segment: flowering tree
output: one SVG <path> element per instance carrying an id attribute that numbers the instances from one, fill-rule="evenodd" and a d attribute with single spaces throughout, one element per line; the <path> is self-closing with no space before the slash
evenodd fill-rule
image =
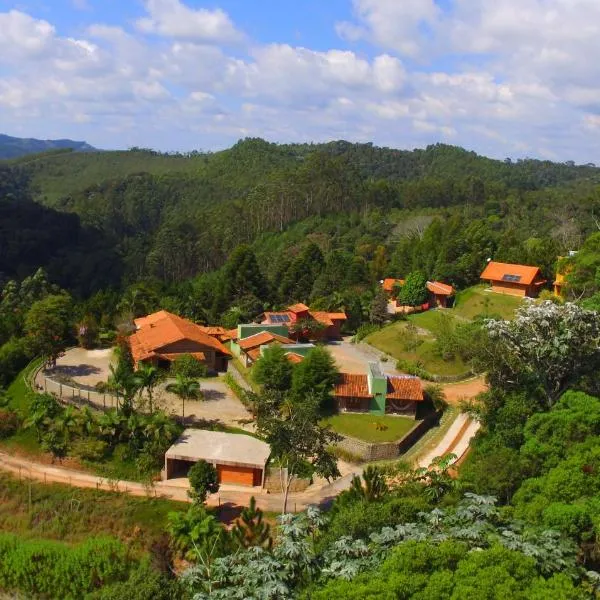
<path id="1" fill-rule="evenodd" d="M 595 372 L 600 366 L 600 314 L 582 308 L 572 303 L 560 305 L 548 301 L 537 304 L 531 304 L 518 309 L 514 321 L 487 320 L 486 326 L 491 344 L 485 346 L 482 358 L 491 386 L 509 391 L 539 390 L 548 408 L 552 406 L 567 389 L 581 380 L 584 376 Z"/>

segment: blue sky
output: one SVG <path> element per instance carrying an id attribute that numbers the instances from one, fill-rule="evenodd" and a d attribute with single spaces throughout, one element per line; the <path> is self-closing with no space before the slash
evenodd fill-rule
<path id="1" fill-rule="evenodd" d="M 0 132 L 19 136 L 81 138 L 101 148 L 124 148 L 135 145 L 167 150 L 220 149 L 250 135 L 280 142 L 346 139 L 402 148 L 420 147 L 437 142 L 456 144 L 497 158 L 529 156 L 583 162 L 600 162 L 597 140 L 600 129 L 600 67 L 594 59 L 600 51 L 600 2 L 593 0 L 283 0 L 213 0 L 0 0 Z"/>

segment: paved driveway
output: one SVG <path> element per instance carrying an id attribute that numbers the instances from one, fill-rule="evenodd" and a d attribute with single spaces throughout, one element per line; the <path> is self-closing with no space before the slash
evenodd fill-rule
<path id="1" fill-rule="evenodd" d="M 363 343 L 353 344 L 350 341 L 351 337 L 346 337 L 341 341 L 328 343 L 327 348 L 331 353 L 334 358 L 339 369 L 344 372 L 353 373 L 367 373 L 369 362 L 376 362 L 380 364 L 383 372 L 394 375 L 399 373 L 395 368 L 395 362 L 393 359 L 386 362 L 381 361 L 382 353 L 368 345 Z"/>

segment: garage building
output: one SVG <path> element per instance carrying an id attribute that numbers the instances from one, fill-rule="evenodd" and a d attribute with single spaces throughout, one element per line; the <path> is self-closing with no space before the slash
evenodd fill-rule
<path id="1" fill-rule="evenodd" d="M 263 486 L 264 482 L 266 466 L 270 455 L 270 449 L 269 445 L 249 435 L 220 432 L 196 429 L 186 429 L 177 441 L 170 447 L 165 456 L 165 479 L 171 479 L 186 476 L 191 466 L 200 460 L 213 464 L 217 470 L 220 484 L 228 484 L 250 486 Z"/>

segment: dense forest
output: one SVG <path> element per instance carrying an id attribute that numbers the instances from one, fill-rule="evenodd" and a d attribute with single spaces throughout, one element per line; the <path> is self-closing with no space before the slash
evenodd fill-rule
<path id="1" fill-rule="evenodd" d="M 536 160 L 495 161 L 453 146 L 435 145 L 422 150 L 406 151 L 342 142 L 317 145 L 275 145 L 259 139 L 245 139 L 224 152 L 166 155 L 139 148 L 126 152 L 85 153 L 57 152 L 26 157 L 1 164 L 2 251 L 0 255 L 0 280 L 21 279 L 43 265 L 53 281 L 82 300 L 108 288 L 122 291 L 141 283 L 157 296 L 192 296 L 212 320 L 220 320 L 223 310 L 234 302 L 275 305 L 291 300 L 315 301 L 329 295 L 329 290 L 363 292 L 382 276 L 403 276 L 415 270 L 461 287 L 475 283 L 487 258 L 541 265 L 548 279 L 553 276 L 556 257 L 579 246 L 598 225 L 594 216 L 600 209 L 600 170 L 592 165 L 580 166 Z M 249 286 L 224 291 L 221 274 L 227 272 L 226 261 L 238 246 L 246 246 L 256 259 L 261 291 Z M 310 263 L 311 285 L 287 285 L 305 266 Z M 221 301 L 208 303 L 202 292 L 207 286 L 218 289 Z"/>
<path id="2" fill-rule="evenodd" d="M 215 154 L 164 155 L 143 149 L 114 153 L 54 153 L 30 156 L 0 164 L 0 386 L 8 386 L 34 356 L 54 357 L 78 336 L 80 345 L 116 330 L 121 322 L 162 307 L 198 321 L 233 326 L 269 308 L 297 301 L 348 313 L 347 329 L 354 331 L 364 323 L 379 325 L 373 313 L 381 277 L 439 278 L 461 289 L 476 283 L 488 258 L 539 265 L 550 283 L 558 266 L 566 273 L 570 304 L 559 299 L 522 304 L 515 320 L 492 319 L 457 325 L 479 373 L 486 373 L 489 390 L 464 408 L 482 424 L 457 478 L 444 457 L 420 469 L 402 463 L 368 466 L 327 510 L 281 515 L 272 531 L 255 505 L 247 508 L 229 530 L 199 498 L 153 524 L 158 538 L 142 561 L 119 540 L 99 539 L 76 546 L 0 534 L 0 588 L 63 598 L 333 598 L 496 598 L 577 600 L 599 596 L 600 386 L 598 382 L 600 325 L 600 171 L 596 167 L 533 161 L 495 161 L 443 144 L 410 152 L 342 142 L 320 145 L 275 145 L 253 138 Z M 123 390 L 121 409 L 100 416 L 60 405 L 52 396 L 31 393 L 31 417 L 25 420 L 27 434 L 59 458 L 74 450 L 89 458 L 112 452 L 117 460 L 159 468 L 166 448 L 182 429 L 163 415 L 135 415 L 134 401 L 143 384 L 144 369 L 134 377 L 130 357 L 121 349 L 109 383 Z M 335 375 L 328 352 L 320 348 L 296 368 L 282 354 L 262 357 L 262 390 L 242 396 L 255 412 L 258 433 L 269 442 L 281 467 L 295 453 L 318 474 L 338 470 L 328 448 L 334 437 L 320 422 L 332 387 L 315 385 L 311 373 Z M 43 519 L 31 512 L 31 485 L 2 480 L 5 498 L 19 497 L 18 511 L 29 503 L 28 523 L 43 522 L 55 514 L 70 520 L 77 510 L 49 510 L 50 490 Z M 13 393 L 0 396 L 5 437 L 18 436 L 22 416 Z M 182 578 L 172 576 L 183 559 L 190 568 Z M 297 438 L 289 434 L 296 418 L 303 425 Z M 81 511 L 95 511 L 101 502 L 88 502 Z M 269 363 L 276 386 L 267 384 Z M 289 375 L 286 389 L 280 384 L 284 370 Z"/>

